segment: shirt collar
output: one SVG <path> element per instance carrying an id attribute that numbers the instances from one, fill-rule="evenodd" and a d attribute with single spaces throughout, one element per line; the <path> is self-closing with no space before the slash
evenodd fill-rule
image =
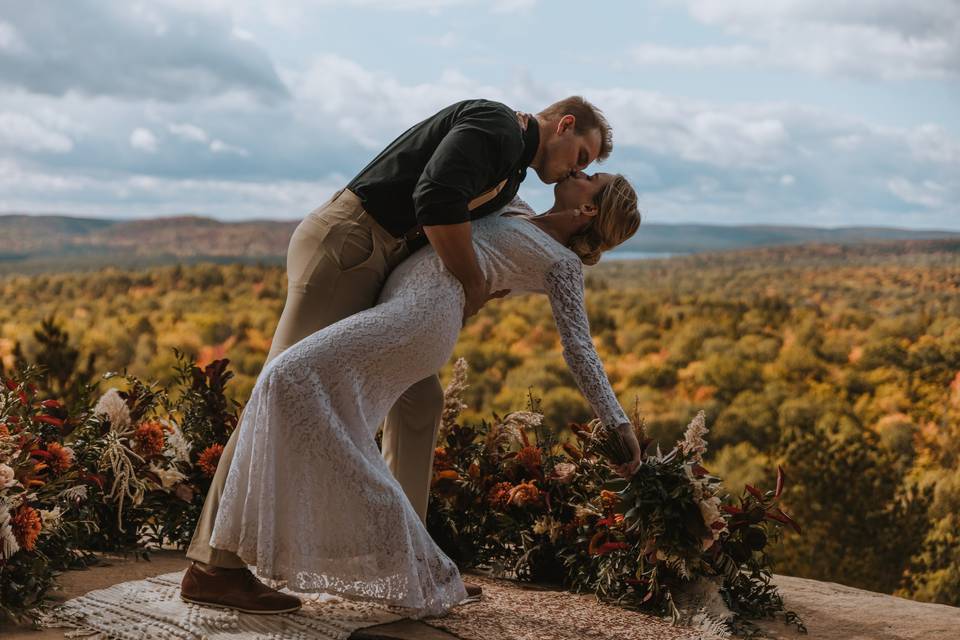
<path id="1" fill-rule="evenodd" d="M 521 158 L 521 168 L 525 169 L 529 167 L 537 152 L 540 140 L 539 124 L 535 117 L 531 116 L 528 121 L 527 127 L 523 134 L 523 139 L 524 149 Z"/>

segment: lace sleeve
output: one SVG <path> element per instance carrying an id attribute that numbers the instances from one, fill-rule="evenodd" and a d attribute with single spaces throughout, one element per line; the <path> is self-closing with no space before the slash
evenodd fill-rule
<path id="1" fill-rule="evenodd" d="M 626 423 L 628 419 L 614 393 L 593 344 L 585 307 L 583 274 L 580 260 L 561 260 L 552 266 L 545 276 L 544 288 L 549 298 L 563 349 L 563 355 L 581 391 L 599 418 L 608 426 Z"/>

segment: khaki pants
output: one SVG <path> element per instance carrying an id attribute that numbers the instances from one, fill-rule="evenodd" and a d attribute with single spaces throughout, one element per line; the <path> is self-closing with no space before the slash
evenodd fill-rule
<path id="1" fill-rule="evenodd" d="M 286 301 L 267 358 L 268 362 L 298 341 L 322 328 L 374 305 L 388 274 L 410 253 L 404 241 L 393 237 L 364 211 L 357 196 L 348 190 L 341 190 L 329 201 L 306 216 L 292 234 L 287 255 L 288 288 Z M 383 424 L 382 452 L 387 464 L 422 520 L 426 518 L 434 449 L 443 406 L 443 392 L 438 376 L 434 375 L 411 386 L 392 408 Z M 209 543 L 220 499 L 233 455 L 239 430 L 235 429 L 224 448 L 187 555 L 190 559 L 225 568 L 242 568 L 247 564 L 232 552 L 211 547 Z M 290 499 L 290 494 L 277 494 L 276 500 Z"/>

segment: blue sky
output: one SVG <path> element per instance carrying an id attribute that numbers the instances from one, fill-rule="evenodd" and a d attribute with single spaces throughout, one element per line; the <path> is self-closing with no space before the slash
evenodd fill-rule
<path id="1" fill-rule="evenodd" d="M 533 113 L 563 95 L 583 94 L 606 112 L 614 128 L 615 151 L 609 160 L 592 168 L 625 173 L 637 186 L 646 221 L 680 222 L 899 226 L 960 229 L 960 4 L 955 0 L 845 0 L 666 0 L 633 3 L 526 0 L 323 0 L 267 3 L 242 0 L 169 0 L 128 4 L 87 0 L 27 4 L 0 0 L 0 211 L 133 218 L 191 213 L 224 219 L 299 219 L 345 182 L 396 134 L 452 101 L 485 96 Z M 531 171 L 520 192 L 538 209 L 548 208 L 553 194 Z"/>

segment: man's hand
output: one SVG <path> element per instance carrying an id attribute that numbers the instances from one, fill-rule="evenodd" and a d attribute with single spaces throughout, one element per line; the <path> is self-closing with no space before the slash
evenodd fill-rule
<path id="1" fill-rule="evenodd" d="M 445 266 L 462 284 L 465 296 L 462 324 L 473 315 L 490 299 L 502 297 L 507 294 L 509 290 L 490 292 L 489 284 L 478 263 L 472 240 L 470 221 L 451 225 L 428 225 L 423 227 L 424 232 Z"/>
<path id="2" fill-rule="evenodd" d="M 505 289 L 490 293 L 488 283 L 484 280 L 479 285 L 468 287 L 464 287 L 465 296 L 466 300 L 464 305 L 462 327 L 466 324 L 468 318 L 476 314 L 483 305 L 488 301 L 497 298 L 501 298 L 508 294 L 510 290 Z"/>

